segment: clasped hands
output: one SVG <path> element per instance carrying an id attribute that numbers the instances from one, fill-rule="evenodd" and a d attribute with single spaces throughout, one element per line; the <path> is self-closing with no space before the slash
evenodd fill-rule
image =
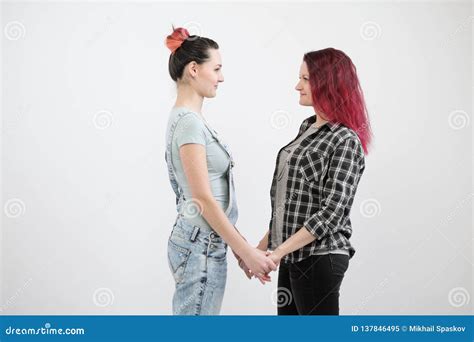
<path id="1" fill-rule="evenodd" d="M 233 250 L 233 253 L 237 260 L 240 268 L 243 270 L 248 279 L 255 277 L 263 284 L 272 281 L 269 272 L 276 271 L 283 256 L 278 249 L 272 252 L 266 250 L 266 247 L 260 245 L 250 249 L 245 255 L 239 256 Z"/>

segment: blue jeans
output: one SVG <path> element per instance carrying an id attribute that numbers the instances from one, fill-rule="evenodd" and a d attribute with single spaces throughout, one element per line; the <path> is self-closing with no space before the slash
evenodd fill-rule
<path id="1" fill-rule="evenodd" d="M 220 311 L 225 289 L 227 274 L 227 245 L 217 233 L 206 228 L 190 224 L 183 216 L 178 217 L 168 241 L 168 263 L 174 278 L 176 289 L 173 298 L 173 315 L 217 315 Z"/>

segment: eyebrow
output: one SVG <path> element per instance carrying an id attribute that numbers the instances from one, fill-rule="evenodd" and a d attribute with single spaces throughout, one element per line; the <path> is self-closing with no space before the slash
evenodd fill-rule
<path id="1" fill-rule="evenodd" d="M 222 67 L 222 65 L 220 64 L 218 64 L 215 66 Z"/>

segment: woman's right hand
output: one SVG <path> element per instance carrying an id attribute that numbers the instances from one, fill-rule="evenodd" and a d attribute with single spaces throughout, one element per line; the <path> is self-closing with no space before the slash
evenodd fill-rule
<path id="1" fill-rule="evenodd" d="M 259 249 L 253 247 L 249 245 L 245 253 L 242 254 L 241 257 L 246 265 L 254 275 L 258 276 L 262 276 L 268 273 L 277 269 L 277 267 L 273 261 L 267 256 L 267 253 Z"/>

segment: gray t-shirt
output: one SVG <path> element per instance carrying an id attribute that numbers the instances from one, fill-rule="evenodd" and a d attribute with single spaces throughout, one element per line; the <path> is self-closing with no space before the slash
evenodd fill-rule
<path id="1" fill-rule="evenodd" d="M 200 144 L 205 146 L 209 181 L 213 196 L 225 212 L 229 203 L 229 187 L 227 173 L 230 161 L 230 157 L 223 148 L 212 135 L 204 122 L 204 118 L 198 113 L 193 112 L 182 117 L 177 124 L 172 138 L 171 155 L 177 181 L 184 194 L 186 201 L 183 207 L 183 216 L 192 224 L 212 228 L 199 213 L 199 207 L 196 203 L 192 201 L 192 194 L 186 177 L 183 168 L 179 152 L 179 148 L 185 144 Z M 171 111 L 168 123 L 167 132 L 170 128 L 170 125 L 179 113 L 191 111 L 183 107 L 174 107 Z M 218 134 L 213 130 L 214 134 Z"/>
<path id="2" fill-rule="evenodd" d="M 297 148 L 306 137 L 318 130 L 314 125 L 310 125 L 306 131 L 302 133 L 300 137 L 280 151 L 279 162 L 277 172 L 277 177 L 274 215 L 275 215 L 271 229 L 272 243 L 273 246 L 278 246 L 282 243 L 283 225 L 284 211 L 286 199 L 286 193 L 288 178 L 288 164 L 291 157 Z M 339 249 L 333 250 L 322 249 L 313 254 L 320 255 L 331 253 L 336 254 L 344 254 L 349 255 L 348 250 Z"/>

